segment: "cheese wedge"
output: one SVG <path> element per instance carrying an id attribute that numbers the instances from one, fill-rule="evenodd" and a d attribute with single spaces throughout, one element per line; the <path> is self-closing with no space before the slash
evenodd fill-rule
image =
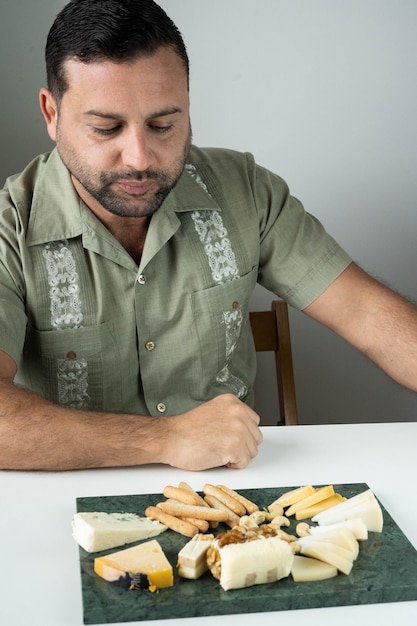
<path id="1" fill-rule="evenodd" d="M 120 546 L 140 540 L 149 539 L 158 535 L 167 530 L 167 526 L 163 525 L 159 521 L 153 520 L 130 513 L 81 512 L 75 515 L 72 520 L 72 527 L 73 537 L 81 547 L 89 553 L 101 551 Z"/>
<path id="2" fill-rule="evenodd" d="M 193 537 L 180 551 L 178 554 L 178 560 L 177 562 L 178 572 L 181 577 L 189 579 L 197 579 L 208 570 L 207 559 L 207 551 L 214 539 L 214 535 L 210 534 L 198 534 Z"/>
<path id="3" fill-rule="evenodd" d="M 308 496 L 312 495 L 317 490 L 311 485 L 305 485 L 291 490 L 284 493 L 272 503 L 270 506 L 277 504 L 281 505 L 283 507 L 287 507 L 292 505 Z"/>
<path id="4" fill-rule="evenodd" d="M 298 501 L 289 507 L 286 511 L 286 515 L 289 517 L 293 515 L 298 511 L 309 507 L 331 496 L 335 493 L 332 485 L 329 485 L 319 488 L 312 494 Z"/>
<path id="5" fill-rule="evenodd" d="M 301 520 L 311 518 L 320 512 L 328 509 L 346 500 L 346 498 L 337 493 L 333 495 L 322 500 L 306 508 L 299 510 L 295 513 L 295 520 Z"/>
<path id="6" fill-rule="evenodd" d="M 137 575 L 141 574 L 147 576 L 151 590 L 169 587 L 174 585 L 173 569 L 157 540 L 152 540 L 142 544 L 104 556 L 95 558 L 94 563 L 94 572 L 109 582 L 125 587 L 130 588 L 136 579 Z"/>
<path id="7" fill-rule="evenodd" d="M 361 518 L 356 518 L 350 519 L 335 523 L 320 526 L 309 526 L 309 533 L 314 536 L 323 535 L 329 532 L 342 528 L 347 528 L 354 534 L 355 538 L 359 541 L 363 541 L 368 539 L 368 530 L 365 524 Z"/>
<path id="8" fill-rule="evenodd" d="M 323 542 L 335 544 L 349 551 L 354 561 L 356 559 L 359 553 L 359 544 L 352 531 L 345 527 L 340 527 L 339 529 L 328 531 L 330 532 L 319 534 L 311 534 L 298 540 L 305 543 L 312 542 Z"/>
<path id="9" fill-rule="evenodd" d="M 318 559 L 336 567 L 338 570 L 347 575 L 351 572 L 353 565 L 353 557 L 350 551 L 337 545 L 323 541 L 306 541 L 307 538 L 303 538 L 298 541 L 300 548 L 300 554 Z"/>
<path id="10" fill-rule="evenodd" d="M 311 519 L 321 525 L 332 524 L 354 518 L 361 518 L 369 531 L 378 532 L 382 532 L 383 526 L 383 517 L 381 508 L 371 489 L 352 497 L 330 509 L 320 512 Z"/>
<path id="11" fill-rule="evenodd" d="M 291 570 L 291 575 L 295 583 L 296 582 L 302 582 L 323 580 L 332 578 L 338 575 L 338 569 L 334 566 L 328 563 L 310 557 L 295 555 L 294 558 Z"/>

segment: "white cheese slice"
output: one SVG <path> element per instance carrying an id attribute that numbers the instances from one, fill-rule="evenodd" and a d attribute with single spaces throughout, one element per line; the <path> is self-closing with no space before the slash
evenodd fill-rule
<path id="1" fill-rule="evenodd" d="M 347 550 L 352 554 L 353 560 L 356 560 L 359 553 L 359 543 L 352 531 L 345 527 L 340 527 L 340 528 L 319 534 L 311 534 L 298 540 L 300 542 L 325 542 L 337 545 Z"/>
<path id="2" fill-rule="evenodd" d="M 378 532 L 382 532 L 383 526 L 383 517 L 381 508 L 376 498 L 370 489 L 341 503 L 314 516 L 311 520 L 321 525 L 331 524 L 354 518 L 360 518 L 366 524 L 368 531 Z"/>
<path id="3" fill-rule="evenodd" d="M 302 582 L 324 580 L 337 576 L 338 572 L 337 568 L 330 564 L 310 557 L 295 555 L 294 558 L 291 570 L 291 575 L 295 583 L 296 582 Z"/>
<path id="4" fill-rule="evenodd" d="M 96 552 L 124 545 L 133 542 L 157 536 L 166 530 L 166 526 L 157 521 L 131 513 L 80 512 L 74 515 L 72 522 L 73 537 L 80 546 L 88 552 Z"/>
<path id="5" fill-rule="evenodd" d="M 179 575 L 184 578 L 191 579 L 197 579 L 208 569 L 207 560 L 207 551 L 214 539 L 214 535 L 197 534 L 179 551 L 177 565 Z"/>
<path id="6" fill-rule="evenodd" d="M 368 530 L 363 520 L 359 518 L 354 518 L 346 520 L 339 522 L 320 526 L 310 526 L 309 531 L 310 535 L 322 535 L 341 528 L 348 528 L 354 535 L 358 541 L 363 541 L 368 539 Z"/>
<path id="7" fill-rule="evenodd" d="M 350 574 L 353 566 L 353 557 L 350 551 L 335 544 L 325 542 L 315 541 L 309 541 L 304 537 L 298 541 L 301 555 L 312 557 L 330 564 L 346 575 Z"/>

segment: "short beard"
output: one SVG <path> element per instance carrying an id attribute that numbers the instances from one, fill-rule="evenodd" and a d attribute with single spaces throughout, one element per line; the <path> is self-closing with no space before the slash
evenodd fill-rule
<path id="1" fill-rule="evenodd" d="M 177 166 L 174 170 L 168 173 L 162 170 L 150 169 L 144 171 L 132 170 L 120 172 L 101 173 L 98 184 L 94 184 L 91 178 L 91 172 L 82 166 L 76 154 L 69 146 L 65 146 L 65 142 L 59 134 L 60 128 L 58 125 L 58 135 L 57 148 L 63 162 L 73 178 L 77 180 L 87 193 L 99 203 L 105 210 L 119 217 L 143 217 L 150 216 L 158 210 L 167 196 L 176 185 L 183 172 L 188 155 L 191 147 L 192 135 L 191 127 Z M 122 197 L 116 194 L 110 186 L 114 182 L 119 182 L 123 180 L 147 180 L 145 179 L 156 180 L 159 187 L 149 199 L 136 207 Z M 61 144 L 64 148 L 61 152 L 59 148 Z"/>
<path id="2" fill-rule="evenodd" d="M 120 217 L 142 217 L 149 216 L 156 212 L 160 207 L 165 199 L 176 185 L 183 171 L 185 164 L 186 156 L 181 163 L 181 168 L 178 168 L 174 174 L 170 176 L 159 170 L 148 170 L 145 172 L 136 171 L 124 172 L 123 174 L 111 173 L 103 173 L 100 177 L 100 186 L 96 188 L 87 183 L 79 178 L 73 173 L 73 175 L 84 188 L 104 209 L 113 214 Z M 152 197 L 150 197 L 146 205 L 141 208 L 139 214 L 129 208 L 129 203 L 115 193 L 109 185 L 114 182 L 127 181 L 132 180 L 139 181 L 144 179 L 149 179 L 158 181 L 159 185 L 157 190 Z"/>

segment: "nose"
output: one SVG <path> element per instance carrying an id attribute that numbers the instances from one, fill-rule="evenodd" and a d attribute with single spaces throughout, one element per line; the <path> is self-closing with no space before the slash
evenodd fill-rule
<path id="1" fill-rule="evenodd" d="M 152 155 L 151 150 L 147 139 L 144 132 L 141 129 L 133 128 L 125 134 L 122 152 L 123 165 L 127 167 L 140 171 L 144 171 L 151 165 Z"/>

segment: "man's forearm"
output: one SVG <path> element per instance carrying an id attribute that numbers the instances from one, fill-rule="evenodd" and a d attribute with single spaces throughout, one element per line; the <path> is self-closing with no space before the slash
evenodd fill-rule
<path id="1" fill-rule="evenodd" d="M 160 418 L 154 418 L 124 414 L 111 414 L 73 410 L 54 405 L 32 392 L 18 388 L 10 382 L 0 382 L 0 469 L 43 470 L 62 470 L 101 467 L 137 465 L 162 461 L 163 438 Z"/>
<path id="2" fill-rule="evenodd" d="M 152 417 L 71 410 L 54 405 L 33 393 L 16 387 L 11 382 L 0 382 L 0 469 L 31 470 L 62 470 L 141 465 L 152 463 L 161 463 L 195 471 L 226 465 L 233 468 L 244 468 L 257 453 L 262 440 L 262 435 L 259 429 L 259 417 L 253 410 L 231 394 L 224 394 L 179 415 L 168 417 Z"/>

